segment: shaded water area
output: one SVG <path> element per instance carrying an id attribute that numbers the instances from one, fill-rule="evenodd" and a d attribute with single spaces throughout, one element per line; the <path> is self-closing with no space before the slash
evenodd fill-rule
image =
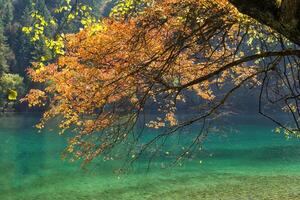
<path id="1" fill-rule="evenodd" d="M 113 173 L 113 169 L 122 164 L 117 161 L 110 162 L 98 161 L 94 162 L 85 170 L 81 169 L 78 164 L 60 160 L 61 153 L 65 146 L 65 138 L 59 136 L 54 132 L 37 133 L 37 129 L 32 127 L 38 118 L 29 114 L 25 115 L 9 115 L 0 117 L 0 200 L 80 200 L 123 200 L 190 199 L 210 199 L 214 200 L 219 199 L 229 200 L 240 199 L 300 199 L 300 140 L 295 138 L 287 139 L 282 135 L 273 133 L 274 125 L 257 117 L 250 117 L 239 121 L 234 127 L 237 131 L 229 132 L 224 135 L 213 134 L 205 142 L 202 156 L 186 161 L 184 165 L 167 169 L 160 169 L 161 161 L 156 163 L 150 172 L 146 172 L 147 162 L 143 160 L 138 161 L 139 170 L 120 176 Z"/>

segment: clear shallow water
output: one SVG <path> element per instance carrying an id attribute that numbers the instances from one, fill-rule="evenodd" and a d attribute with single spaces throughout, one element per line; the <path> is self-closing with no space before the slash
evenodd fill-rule
<path id="1" fill-rule="evenodd" d="M 162 162 L 154 163 L 155 167 L 149 172 L 145 170 L 147 163 L 143 161 L 138 162 L 140 170 L 120 176 L 113 173 L 113 169 L 117 168 L 121 164 L 117 161 L 111 162 L 96 162 L 89 166 L 87 170 L 80 169 L 78 164 L 63 162 L 60 158 L 60 154 L 65 145 L 64 138 L 58 136 L 53 132 L 37 133 L 33 126 L 38 118 L 24 115 L 11 115 L 0 117 L 0 200 L 77 200 L 81 199 L 88 200 L 116 200 L 120 199 L 131 200 L 149 199 L 153 200 L 160 199 L 166 200 L 177 199 L 210 199 L 214 200 L 219 199 L 229 200 L 240 199 L 300 199 L 300 139 L 294 139 L 286 140 L 282 135 L 278 135 L 272 132 L 273 125 L 257 117 L 248 117 L 239 121 L 238 125 L 233 125 L 237 132 L 232 132 L 222 136 L 214 135 L 210 136 L 204 145 L 204 150 L 200 157 L 186 162 L 183 166 L 170 169 L 161 169 Z"/>

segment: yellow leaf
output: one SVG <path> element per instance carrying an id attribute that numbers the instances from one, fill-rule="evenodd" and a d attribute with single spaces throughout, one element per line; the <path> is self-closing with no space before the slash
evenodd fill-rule
<path id="1" fill-rule="evenodd" d="M 16 90 L 13 90 L 9 89 L 8 92 L 8 100 L 12 101 L 16 101 L 17 99 L 18 94 Z"/>

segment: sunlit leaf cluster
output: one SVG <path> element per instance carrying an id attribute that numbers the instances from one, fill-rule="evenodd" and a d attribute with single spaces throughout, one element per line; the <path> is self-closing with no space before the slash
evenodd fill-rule
<path id="1" fill-rule="evenodd" d="M 33 44 L 40 45 L 40 43 L 43 43 L 47 49 L 52 54 L 46 54 L 37 59 L 41 65 L 47 61 L 55 59 L 57 56 L 64 55 L 65 51 L 64 40 L 65 33 L 62 32 L 64 26 L 69 26 L 73 23 L 75 24 L 79 23 L 83 28 L 91 26 L 99 21 L 92 15 L 92 8 L 89 6 L 79 1 L 64 0 L 62 4 L 58 7 L 54 9 L 54 15 L 46 19 L 45 16 L 36 9 L 31 13 L 32 23 L 30 26 L 26 26 L 21 29 L 30 39 Z M 63 19 L 58 20 L 57 18 L 63 16 Z M 33 6 L 34 8 L 36 4 L 34 2 Z"/>

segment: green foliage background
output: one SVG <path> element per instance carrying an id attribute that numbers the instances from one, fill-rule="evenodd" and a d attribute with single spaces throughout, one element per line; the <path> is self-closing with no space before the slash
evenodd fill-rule
<path id="1" fill-rule="evenodd" d="M 101 15 L 107 13 L 114 4 L 114 1 L 100 0 L 47 0 L 0 0 L 0 111 L 10 104 L 15 105 L 22 111 L 27 106 L 20 106 L 18 100 L 23 97 L 27 90 L 32 87 L 32 82 L 26 77 L 26 69 L 33 66 L 30 64 L 35 61 L 42 61 L 46 62 L 55 58 L 56 53 L 62 53 L 63 48 L 60 36 L 63 33 L 69 33 L 78 31 L 84 24 L 81 20 L 90 18 L 99 19 Z M 71 6 L 77 2 L 82 6 L 85 5 L 89 8 L 94 8 L 86 12 L 70 12 L 70 9 L 65 6 Z M 10 91 L 16 91 L 18 95 L 16 100 L 9 100 Z M 48 47 L 52 45 L 52 49 Z"/>

